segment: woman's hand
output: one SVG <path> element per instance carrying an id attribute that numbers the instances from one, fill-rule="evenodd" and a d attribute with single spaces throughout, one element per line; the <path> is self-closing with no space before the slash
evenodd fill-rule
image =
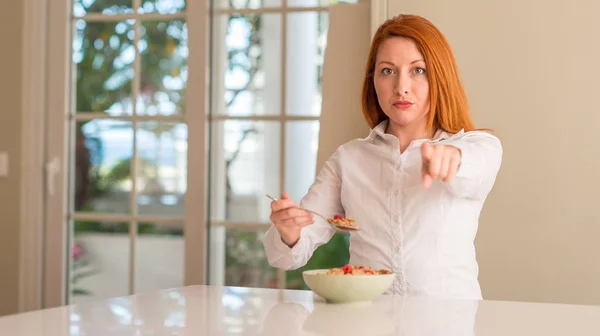
<path id="1" fill-rule="evenodd" d="M 447 145 L 432 145 L 426 142 L 421 146 L 422 162 L 423 163 L 422 170 L 423 186 L 428 189 L 434 180 L 440 180 L 448 183 L 452 181 L 460 165 L 461 159 L 461 151 L 455 147 Z"/>
<path id="2" fill-rule="evenodd" d="M 278 231 L 284 243 L 290 247 L 292 247 L 297 243 L 300 238 L 300 234 L 302 227 L 313 223 L 314 219 L 312 214 L 304 210 L 300 209 L 294 201 L 290 199 L 288 194 L 284 192 L 281 196 L 281 199 L 276 201 L 272 201 L 271 206 L 271 212 L 270 219 Z"/>

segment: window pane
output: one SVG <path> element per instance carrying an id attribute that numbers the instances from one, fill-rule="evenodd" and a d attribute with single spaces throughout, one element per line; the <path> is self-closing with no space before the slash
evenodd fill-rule
<path id="1" fill-rule="evenodd" d="M 137 191 L 138 213 L 144 215 L 181 217 L 185 215 L 185 196 L 187 177 L 187 125 L 180 123 L 158 122 L 140 122 L 138 126 L 137 135 L 138 164 L 136 176 L 137 180 L 136 185 Z"/>
<path id="2" fill-rule="evenodd" d="M 269 222 L 270 210 L 270 200 L 264 195 L 268 193 L 277 197 L 280 193 L 280 155 L 281 139 L 279 122 L 227 120 L 213 122 L 212 126 L 211 159 L 211 174 L 210 178 L 211 188 L 211 218 L 218 220 L 253 222 Z"/>
<path id="3" fill-rule="evenodd" d="M 184 11 L 186 8 L 186 0 L 143 0 L 141 7 L 138 12 L 144 14 L 147 13 L 174 14 L 178 12 Z"/>
<path id="4" fill-rule="evenodd" d="M 133 26 L 135 21 L 131 20 L 120 22 L 88 22 L 78 19 L 75 23 L 75 33 L 73 41 L 73 58 L 76 74 L 76 88 L 74 92 L 77 112 L 107 112 L 112 115 L 132 114 L 131 82 L 134 74 L 133 63 L 135 56 L 135 50 L 133 46 L 134 33 Z"/>
<path id="5" fill-rule="evenodd" d="M 170 21 L 143 21 L 141 29 L 141 37 L 138 45 L 142 59 L 142 69 L 140 94 L 138 100 L 138 114 L 147 115 L 170 115 L 183 112 L 185 105 L 185 91 L 187 84 L 188 71 L 187 66 L 188 51 L 187 36 L 187 24 L 182 20 L 174 20 Z"/>
<path id="6" fill-rule="evenodd" d="M 74 16 L 83 16 L 87 14 L 96 13 L 101 13 L 107 15 L 111 15 L 129 13 L 133 13 L 132 0 L 73 0 L 73 12 Z"/>
<path id="7" fill-rule="evenodd" d="M 183 223 L 156 224 L 148 223 L 139 223 L 135 245 L 135 293 L 152 291 L 170 288 L 181 287 L 184 285 L 184 248 Z"/>
<path id="8" fill-rule="evenodd" d="M 76 303 L 118 296 L 124 296 L 129 294 L 129 248 L 130 244 L 128 223 L 115 223 L 96 221 L 75 221 L 73 225 L 73 244 L 71 250 L 71 272 L 70 303 Z"/>
<path id="9" fill-rule="evenodd" d="M 331 3 L 338 2 L 335 0 L 288 0 L 288 7 L 312 7 L 327 6 Z"/>
<path id="10" fill-rule="evenodd" d="M 319 129 L 319 121 L 290 121 L 286 122 L 286 137 L 285 160 L 285 191 L 289 193 L 291 198 L 297 202 L 307 193 L 309 188 L 315 179 Z"/>
<path id="11" fill-rule="evenodd" d="M 226 229 L 226 236 L 225 263 L 225 286 L 233 286 L 267 288 L 277 288 L 277 270 L 271 267 L 267 261 L 262 242 L 262 237 L 265 231 L 249 231 Z"/>
<path id="12" fill-rule="evenodd" d="M 233 116 L 264 115 L 273 115 L 281 113 L 281 14 L 253 14 L 245 15 L 233 14 L 216 16 L 213 27 L 213 55 L 212 60 L 214 76 L 212 80 L 213 94 L 212 114 L 229 114 Z"/>
<path id="13" fill-rule="evenodd" d="M 281 0 L 213 0 L 213 4 L 214 8 L 219 9 L 256 9 L 266 7 L 279 7 L 283 4 Z"/>
<path id="14" fill-rule="evenodd" d="M 73 204 L 75 211 L 92 212 L 125 213 L 129 212 L 131 184 L 130 163 L 133 151 L 133 130 L 130 122 L 115 120 L 94 120 L 86 122 L 77 122 L 75 131 L 76 147 L 74 156 L 75 170 L 74 184 L 75 188 Z"/>
<path id="15" fill-rule="evenodd" d="M 312 12 L 288 13 L 287 34 L 286 92 L 286 115 L 319 116 L 321 112 L 321 89 L 323 60 L 326 43 L 328 23 L 327 13 Z"/>

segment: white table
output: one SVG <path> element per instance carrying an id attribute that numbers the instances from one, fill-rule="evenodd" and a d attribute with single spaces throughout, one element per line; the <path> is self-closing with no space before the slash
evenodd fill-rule
<path id="1" fill-rule="evenodd" d="M 600 307 L 489 301 L 453 301 L 419 298 L 407 298 L 383 296 L 371 304 L 363 305 L 330 305 L 310 292 L 280 290 L 201 286 L 192 286 L 183 288 L 148 293 L 22 314 L 0 318 L 0 335 L 54 336 L 71 335 L 269 335 L 392 335 L 415 336 L 448 335 L 508 336 L 600 335 Z"/>

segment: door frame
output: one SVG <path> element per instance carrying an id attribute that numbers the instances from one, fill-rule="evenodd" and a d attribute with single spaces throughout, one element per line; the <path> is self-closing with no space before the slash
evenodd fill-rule
<path id="1" fill-rule="evenodd" d="M 21 141 L 22 147 L 20 191 L 20 234 L 19 277 L 19 313 L 38 309 L 42 307 L 43 261 L 44 243 L 44 218 L 43 214 L 44 202 L 44 147 L 46 99 L 46 69 L 47 43 L 46 38 L 47 18 L 47 0 L 23 0 L 23 39 L 22 52 L 23 56 L 22 73 L 22 118 Z"/>
<path id="2" fill-rule="evenodd" d="M 371 6 L 371 34 L 374 35 L 378 28 L 384 21 L 388 19 L 388 0 L 370 0 Z"/>
<path id="3" fill-rule="evenodd" d="M 47 7 L 47 34 L 46 38 L 48 42 L 46 50 L 47 67 L 46 72 L 46 108 L 45 112 L 47 121 L 45 130 L 44 175 L 45 184 L 44 191 L 45 198 L 43 210 L 44 218 L 44 234 L 42 296 L 42 308 L 48 308 L 65 305 L 66 301 L 66 291 L 67 267 L 66 262 L 68 237 L 65 223 L 67 219 L 68 171 L 68 142 L 67 121 L 70 102 L 68 91 L 70 87 L 70 32 L 71 0 L 52 0 L 52 5 Z"/>

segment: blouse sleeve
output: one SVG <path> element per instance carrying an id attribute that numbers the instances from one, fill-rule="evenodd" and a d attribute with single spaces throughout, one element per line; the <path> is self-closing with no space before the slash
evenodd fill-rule
<path id="1" fill-rule="evenodd" d="M 469 131 L 457 137 L 444 141 L 444 144 L 456 147 L 461 151 L 461 162 L 455 177 L 447 186 L 455 196 L 482 200 L 487 196 L 494 184 L 502 161 L 503 149 L 500 140 L 492 134 L 481 131 Z"/>
<path id="2" fill-rule="evenodd" d="M 263 238 L 263 244 L 269 264 L 274 267 L 285 270 L 292 270 L 305 266 L 316 249 L 330 240 L 335 233 L 335 229 L 323 219 L 315 215 L 315 220 L 313 224 L 305 226 L 301 231 L 300 240 L 291 248 L 283 242 L 277 229 L 272 224 Z M 344 214 L 340 196 L 341 184 L 341 174 L 338 150 L 328 159 L 317 175 L 316 180 L 309 189 L 308 193 L 304 196 L 299 205 L 304 208 L 317 212 L 328 218 L 336 214 Z"/>

